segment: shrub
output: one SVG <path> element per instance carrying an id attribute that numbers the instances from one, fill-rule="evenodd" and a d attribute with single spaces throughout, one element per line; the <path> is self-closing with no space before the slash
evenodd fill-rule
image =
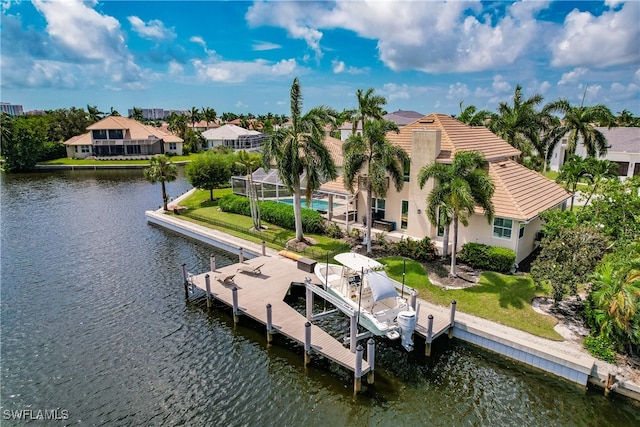
<path id="1" fill-rule="evenodd" d="M 593 335 L 593 333 L 584 339 L 584 345 L 585 347 L 591 355 L 597 358 L 610 363 L 616 363 L 615 353 L 613 349 L 613 345 L 611 341 L 602 335 Z"/>
<path id="2" fill-rule="evenodd" d="M 514 265 L 516 256 L 514 251 L 506 248 L 492 246 L 476 243 L 465 243 L 458 255 L 459 260 L 475 268 L 505 273 L 510 272 Z"/>
<path id="3" fill-rule="evenodd" d="M 328 222 L 325 226 L 325 233 L 328 237 L 336 239 L 342 239 L 344 236 L 344 232 L 342 228 L 335 223 L 331 222 Z"/>
<path id="4" fill-rule="evenodd" d="M 239 196 L 232 194 L 228 194 L 219 199 L 219 206 L 222 211 L 242 215 L 249 216 L 251 215 L 250 210 L 249 199 L 245 197 Z"/>
<path id="5" fill-rule="evenodd" d="M 425 237 L 421 240 L 417 241 L 410 238 L 400 240 L 400 241 L 390 244 L 390 250 L 399 256 L 410 258 L 417 261 L 433 261 L 436 257 L 435 246 L 428 237 Z"/>

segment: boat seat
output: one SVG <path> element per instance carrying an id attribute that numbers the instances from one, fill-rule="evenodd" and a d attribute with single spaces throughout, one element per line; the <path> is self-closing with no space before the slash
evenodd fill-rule
<path id="1" fill-rule="evenodd" d="M 340 276 L 335 274 L 331 274 L 327 277 L 327 281 L 330 283 L 334 283 L 339 280 L 340 280 Z"/>

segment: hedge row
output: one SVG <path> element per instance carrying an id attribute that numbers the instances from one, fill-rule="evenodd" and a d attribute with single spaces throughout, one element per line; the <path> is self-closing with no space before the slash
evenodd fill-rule
<path id="1" fill-rule="evenodd" d="M 281 203 L 270 201 L 259 202 L 261 220 L 290 230 L 295 230 L 295 220 L 293 206 Z M 231 194 L 229 194 L 222 197 L 219 202 L 219 206 L 222 211 L 249 216 L 251 216 L 249 200 L 247 197 Z M 321 214 L 311 209 L 301 208 L 303 233 L 323 234 L 324 230 L 324 220 Z"/>
<path id="2" fill-rule="evenodd" d="M 461 261 L 475 268 L 505 273 L 509 273 L 514 266 L 516 255 L 514 251 L 506 248 L 492 246 L 476 243 L 465 243 L 457 257 Z"/>
<path id="3" fill-rule="evenodd" d="M 436 257 L 436 253 L 435 246 L 432 242 L 429 237 L 424 237 L 423 239 L 418 241 L 410 238 L 400 240 L 400 241 L 390 244 L 390 249 L 395 252 L 399 256 L 410 258 L 417 261 L 433 261 Z"/>

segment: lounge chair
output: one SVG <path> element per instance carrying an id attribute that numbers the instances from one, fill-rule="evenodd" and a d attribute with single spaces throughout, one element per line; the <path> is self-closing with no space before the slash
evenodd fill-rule
<path id="1" fill-rule="evenodd" d="M 217 280 L 224 285 L 233 284 L 234 284 L 234 280 L 235 274 L 232 274 L 228 275 L 224 275 L 216 276 L 216 280 Z"/>
<path id="2" fill-rule="evenodd" d="M 243 266 L 238 268 L 237 271 L 239 273 L 243 273 L 252 275 L 257 276 L 261 274 L 261 267 L 265 264 L 261 264 L 261 265 L 255 267 L 249 266 Z"/>

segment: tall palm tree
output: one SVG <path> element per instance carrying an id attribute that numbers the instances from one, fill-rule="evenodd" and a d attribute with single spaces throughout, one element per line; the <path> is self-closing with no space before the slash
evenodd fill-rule
<path id="1" fill-rule="evenodd" d="M 573 210 L 576 189 L 581 178 L 587 174 L 587 165 L 584 159 L 579 156 L 573 155 L 560 167 L 560 172 L 556 179 L 556 183 L 564 184 L 566 189 L 572 193 L 571 206 L 571 210 Z"/>
<path id="2" fill-rule="evenodd" d="M 596 129 L 596 126 L 601 125 L 607 126 L 614 122 L 613 116 L 610 110 L 604 105 L 586 106 L 573 106 L 566 100 L 559 100 L 549 104 L 549 108 L 554 111 L 564 114 L 561 125 L 554 131 L 560 139 L 568 134 L 567 154 L 571 155 L 575 154 L 577 144 L 580 139 L 585 147 L 588 157 L 603 156 L 607 153 L 607 143 L 606 138 L 603 133 Z"/>
<path id="3" fill-rule="evenodd" d="M 87 108 L 89 119 L 91 123 L 95 123 L 103 118 L 105 113 L 100 111 L 97 106 L 91 106 L 87 103 Z"/>
<path id="4" fill-rule="evenodd" d="M 150 159 L 150 166 L 144 169 L 144 175 L 145 179 L 152 183 L 161 182 L 163 205 L 164 211 L 168 210 L 167 205 L 168 199 L 166 191 L 165 182 L 171 182 L 177 179 L 177 166 L 171 162 L 169 157 L 165 155 L 158 155 L 160 156 L 155 156 Z"/>
<path id="5" fill-rule="evenodd" d="M 111 106 L 109 116 L 113 116 L 118 117 L 122 115 L 117 111 L 117 110 L 112 107 Z"/>
<path id="6" fill-rule="evenodd" d="M 196 130 L 195 129 L 195 124 L 199 122 L 201 119 L 201 115 L 200 110 L 196 107 L 192 107 L 190 111 L 190 118 L 189 120 L 192 125 L 192 129 Z"/>
<path id="7" fill-rule="evenodd" d="M 388 187 L 387 176 L 391 179 L 397 191 L 401 190 L 404 184 L 404 165 L 409 159 L 408 154 L 401 147 L 391 144 L 386 136 L 389 131 L 399 132 L 396 123 L 380 119 L 365 121 L 363 134 L 354 133 L 343 143 L 344 167 L 344 181 L 349 191 L 353 192 L 355 181 L 360 180 L 360 188 L 364 188 L 367 195 L 366 210 L 367 226 L 367 253 L 371 253 L 372 200 L 374 192 L 378 198 L 385 198 Z"/>
<path id="8" fill-rule="evenodd" d="M 291 85 L 290 96 L 291 125 L 278 130 L 268 138 L 263 148 L 263 167 L 267 170 L 272 166 L 272 162 L 276 163 L 280 178 L 288 190 L 293 194 L 296 238 L 299 242 L 304 242 L 301 213 L 301 175 L 306 174 L 306 197 L 307 203 L 324 180 L 334 180 L 337 176 L 336 167 L 330 154 L 324 142 L 325 134 L 324 127 L 328 124 L 335 124 L 335 113 L 331 108 L 323 106 L 314 107 L 305 114 L 302 114 L 302 96 L 297 76 Z"/>
<path id="9" fill-rule="evenodd" d="M 250 210 L 255 231 L 261 231 L 261 224 L 259 202 L 258 204 L 256 189 L 253 183 L 252 174 L 261 164 L 262 160 L 258 154 L 249 154 L 246 150 L 241 150 L 238 154 L 238 161 L 235 163 L 242 168 L 247 174 L 247 193 L 250 203 Z"/>
<path id="10" fill-rule="evenodd" d="M 636 117 L 627 109 L 623 109 L 623 111 L 618 113 L 618 115 L 615 119 L 616 126 L 625 127 L 635 127 L 640 126 L 640 118 Z"/>
<path id="11" fill-rule="evenodd" d="M 217 118 L 217 113 L 214 108 L 208 107 L 203 107 L 202 110 L 202 117 L 206 122 L 208 127 L 210 122 L 215 122 Z"/>
<path id="12" fill-rule="evenodd" d="M 484 126 L 487 119 L 491 118 L 491 113 L 487 110 L 479 110 L 473 105 L 468 105 L 463 111 L 463 101 L 459 103 L 461 112 L 459 116 L 455 118 L 459 121 L 471 126 Z"/>
<path id="13" fill-rule="evenodd" d="M 523 99 L 522 87 L 517 85 L 514 92 L 513 101 L 513 106 L 503 102 L 499 103 L 498 113 L 492 115 L 491 120 L 488 126 L 491 131 L 522 152 L 521 162 L 526 157 L 532 154 L 533 148 L 537 146 L 542 126 L 540 115 L 535 108 L 544 100 L 541 94 L 535 94 L 527 99 Z"/>
<path id="14" fill-rule="evenodd" d="M 133 119 L 137 121 L 142 122 L 144 121 L 144 117 L 142 109 L 134 106 L 132 112 L 131 116 L 129 118 Z"/>
<path id="15" fill-rule="evenodd" d="M 184 140 L 187 128 L 186 124 L 188 120 L 188 117 L 184 115 L 176 113 L 172 111 L 168 118 L 168 129 Z"/>
<path id="16" fill-rule="evenodd" d="M 431 223 L 437 226 L 437 213 L 435 209 L 444 206 L 450 211 L 453 228 L 453 243 L 451 259 L 451 276 L 456 277 L 456 258 L 459 222 L 467 227 L 469 218 L 473 213 L 476 205 L 484 209 L 488 222 L 492 223 L 494 210 L 491 198 L 494 192 L 494 185 L 486 170 L 487 162 L 481 153 L 475 151 L 455 153 L 452 164 L 441 164 L 435 163 L 423 167 L 418 174 L 418 183 L 422 189 L 429 178 L 435 179 L 435 186 L 427 200 L 428 206 L 427 215 Z"/>
<path id="17" fill-rule="evenodd" d="M 598 190 L 601 184 L 607 180 L 612 179 L 617 179 L 617 174 L 615 170 L 615 164 L 605 159 L 600 160 L 593 157 L 589 157 L 584 160 L 585 166 L 585 173 L 584 175 L 588 180 L 590 184 L 590 189 L 589 194 L 585 202 L 587 206 L 591 198 Z"/>
<path id="18" fill-rule="evenodd" d="M 357 109 L 353 110 L 345 110 L 342 114 L 352 122 L 352 132 L 353 134 L 357 133 L 358 125 L 362 124 L 362 133 L 365 134 L 365 126 L 369 120 L 378 120 L 382 119 L 384 112 L 382 106 L 386 104 L 386 100 L 383 96 L 375 95 L 373 88 L 369 88 L 365 93 L 361 88 L 357 90 L 356 94 L 358 105 Z"/>

